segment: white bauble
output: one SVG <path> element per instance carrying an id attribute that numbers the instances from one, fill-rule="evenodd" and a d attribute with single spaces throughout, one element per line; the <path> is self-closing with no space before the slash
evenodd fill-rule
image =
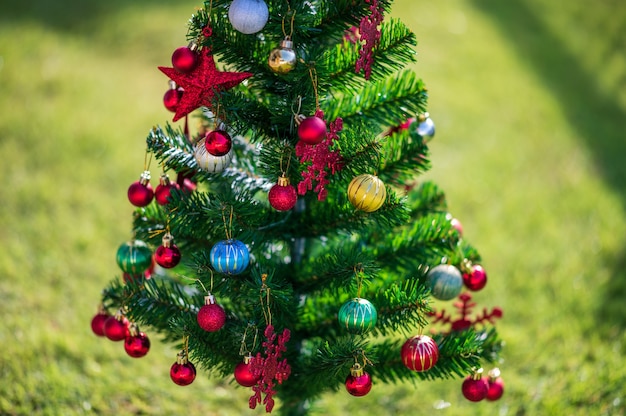
<path id="1" fill-rule="evenodd" d="M 210 173 L 215 173 L 222 172 L 230 163 L 233 157 L 233 152 L 232 147 L 228 153 L 222 156 L 214 156 L 206 149 L 204 137 L 195 145 L 194 156 L 199 167 L 203 170 Z"/>

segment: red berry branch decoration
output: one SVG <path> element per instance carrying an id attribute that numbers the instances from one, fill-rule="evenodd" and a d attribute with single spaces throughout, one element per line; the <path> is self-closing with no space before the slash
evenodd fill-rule
<path id="1" fill-rule="evenodd" d="M 450 331 L 463 331 L 480 324 L 487 322 L 494 324 L 496 320 L 501 318 L 503 314 L 502 308 L 495 307 L 489 312 L 484 307 L 482 313 L 471 318 L 472 310 L 477 304 L 471 301 L 472 297 L 469 293 L 462 293 L 458 298 L 460 299 L 452 305 L 458 310 L 458 319 L 453 320 L 452 316 L 447 314 L 445 310 L 438 312 L 434 310 L 428 314 L 434 318 L 432 323 L 450 324 Z"/>
<path id="2" fill-rule="evenodd" d="M 374 57 L 373 50 L 379 46 L 381 34 L 379 27 L 384 18 L 383 13 L 383 9 L 378 0 L 365 0 L 370 6 L 371 15 L 362 18 L 359 27 L 360 41 L 364 43 L 359 51 L 359 57 L 356 63 L 355 70 L 358 73 L 363 70 L 365 79 L 369 80 L 371 73 Z"/>

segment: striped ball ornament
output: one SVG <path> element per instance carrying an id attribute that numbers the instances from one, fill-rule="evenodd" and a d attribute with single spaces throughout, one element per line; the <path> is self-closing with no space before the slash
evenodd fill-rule
<path id="1" fill-rule="evenodd" d="M 234 239 L 230 239 L 226 240 L 223 240 L 215 244 L 210 251 L 210 261 L 214 269 L 217 271 L 225 274 L 234 275 L 242 273 L 247 267 L 249 263 L 249 251 L 246 245 L 241 241 Z"/>
<path id="2" fill-rule="evenodd" d="M 416 335 L 405 342 L 401 349 L 401 358 L 404 365 L 410 370 L 421 372 L 431 369 L 436 363 L 439 357 L 439 351 L 437 343 L 430 337 L 426 335 Z"/>
<path id="3" fill-rule="evenodd" d="M 427 273 L 427 281 L 431 289 L 431 292 L 434 297 L 440 300 L 449 300 L 454 298 L 460 294 L 463 286 L 463 278 L 461 272 L 454 266 L 447 264 L 441 264 L 434 267 Z"/>
<path id="4" fill-rule="evenodd" d="M 140 274 L 147 270 L 152 265 L 152 252 L 145 242 L 138 240 L 131 240 L 120 245 L 117 251 L 116 258 L 117 263 L 121 270 L 132 275 Z"/>
<path id="5" fill-rule="evenodd" d="M 203 170 L 210 173 L 218 173 L 223 171 L 231 163 L 233 156 L 233 152 L 232 147 L 224 156 L 215 156 L 208 151 L 205 144 L 205 138 L 203 138 L 196 143 L 194 153 L 194 157 L 199 167 Z"/>
<path id="6" fill-rule="evenodd" d="M 372 303 L 365 299 L 359 298 L 353 298 L 344 303 L 341 307 L 338 313 L 338 320 L 341 326 L 349 331 L 349 332 L 357 334 L 363 334 L 374 328 L 377 321 L 377 313 L 376 309 Z"/>
<path id="7" fill-rule="evenodd" d="M 366 174 L 361 174 L 353 179 L 348 186 L 348 198 L 351 204 L 357 209 L 370 213 L 379 209 L 384 203 L 386 199 L 386 189 L 383 182 L 376 175 Z"/>

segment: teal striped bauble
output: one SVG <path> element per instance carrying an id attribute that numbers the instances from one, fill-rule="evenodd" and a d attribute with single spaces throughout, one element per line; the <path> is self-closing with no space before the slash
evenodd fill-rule
<path id="1" fill-rule="evenodd" d="M 210 261 L 214 269 L 221 273 L 233 275 L 242 273 L 247 267 L 249 263 L 249 251 L 246 245 L 240 241 L 235 239 L 221 240 L 213 246 L 210 253 Z"/>
<path id="2" fill-rule="evenodd" d="M 445 264 L 441 264 L 434 267 L 427 273 L 427 281 L 430 287 L 432 295 L 436 298 L 442 300 L 449 300 L 454 298 L 460 294 L 463 286 L 463 280 L 461 272 L 454 265 Z"/>
<path id="3" fill-rule="evenodd" d="M 138 240 L 131 240 L 120 245 L 117 251 L 116 259 L 118 265 L 122 271 L 133 275 L 140 274 L 149 268 L 152 262 L 152 252 L 145 242 Z"/>
<path id="4" fill-rule="evenodd" d="M 364 334 L 373 328 L 377 321 L 377 311 L 373 304 L 367 300 L 362 298 L 353 298 L 344 303 L 341 307 L 338 313 L 338 320 L 340 325 L 351 333 L 360 334 Z"/>

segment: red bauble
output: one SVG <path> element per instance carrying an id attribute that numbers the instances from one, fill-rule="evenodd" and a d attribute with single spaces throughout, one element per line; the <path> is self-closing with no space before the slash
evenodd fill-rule
<path id="1" fill-rule="evenodd" d="M 193 364 L 185 359 L 181 363 L 179 358 L 179 360 L 171 366 L 170 373 L 171 378 L 174 383 L 181 386 L 185 386 L 190 384 L 195 380 L 196 374 L 196 370 Z"/>
<path id="2" fill-rule="evenodd" d="M 127 194 L 129 201 L 134 205 L 138 207 L 144 207 L 150 204 L 154 196 L 154 192 L 150 183 L 150 171 L 145 171 L 140 175 L 140 179 L 129 186 Z"/>
<path id="3" fill-rule="evenodd" d="M 268 196 L 269 204 L 275 209 L 281 211 L 287 211 L 293 208 L 297 201 L 297 190 L 290 183 L 289 179 L 285 176 L 281 176 L 278 180 L 278 183 L 273 186 L 270 190 Z"/>
<path id="4" fill-rule="evenodd" d="M 110 316 L 104 323 L 103 327 L 105 336 L 109 339 L 113 341 L 122 341 L 128 336 L 129 332 L 128 326 L 129 322 L 126 317 L 117 314 L 114 316 Z"/>
<path id="5" fill-rule="evenodd" d="M 104 326 L 105 321 L 112 316 L 103 311 L 100 311 L 92 318 L 91 323 L 91 328 L 94 334 L 98 336 L 105 337 Z"/>
<path id="6" fill-rule="evenodd" d="M 464 397 L 469 400 L 475 402 L 481 401 L 487 397 L 488 391 L 489 389 L 487 380 L 483 379 L 481 372 L 473 375 L 468 376 L 464 381 L 462 385 L 462 392 Z"/>
<path id="7" fill-rule="evenodd" d="M 439 356 L 438 344 L 430 337 L 426 335 L 416 335 L 405 342 L 401 349 L 401 358 L 403 363 L 408 369 L 420 372 L 429 370 L 431 368 L 436 364 Z"/>
<path id="8" fill-rule="evenodd" d="M 482 266 L 478 265 L 473 265 L 470 271 L 463 274 L 463 281 L 465 285 L 469 290 L 476 291 L 481 290 L 486 285 L 487 281 L 487 276 L 485 271 Z"/>
<path id="9" fill-rule="evenodd" d="M 488 391 L 486 399 L 490 401 L 494 401 L 500 399 L 504 392 L 504 384 L 503 380 L 500 376 L 500 371 L 498 368 L 491 369 L 488 374 Z"/>
<path id="10" fill-rule="evenodd" d="M 216 156 L 223 156 L 227 154 L 230 150 L 232 146 L 232 139 L 226 131 L 220 130 L 209 131 L 205 136 L 205 146 L 207 150 L 211 155 Z"/>
<path id="11" fill-rule="evenodd" d="M 182 98 L 183 92 L 184 92 L 182 88 L 176 88 L 174 83 L 174 88 L 169 89 L 163 96 L 163 103 L 166 109 L 175 113 Z"/>
<path id="12" fill-rule="evenodd" d="M 169 247 L 159 246 L 155 252 L 155 260 L 161 267 L 166 268 L 172 268 L 176 266 L 180 262 L 181 256 L 180 251 L 176 245 L 173 244 Z"/>
<path id="13" fill-rule="evenodd" d="M 127 337 L 125 339 L 124 347 L 127 354 L 132 357 L 137 358 L 143 357 L 148 353 L 150 346 L 150 341 L 146 334 L 142 332 L 137 332 L 136 335 L 130 335 Z"/>
<path id="14" fill-rule="evenodd" d="M 175 182 L 170 181 L 169 177 L 165 174 L 163 174 L 160 179 L 160 182 L 155 191 L 155 199 L 159 205 L 164 205 L 168 204 L 172 189 L 179 189 L 179 185 Z"/>
<path id="15" fill-rule="evenodd" d="M 257 383 L 261 377 L 261 373 L 255 376 L 252 372 L 251 369 L 252 360 L 255 358 L 251 356 L 246 356 L 243 361 L 239 363 L 235 366 L 234 373 L 235 380 L 242 386 L 247 387 L 251 387 L 257 384 Z"/>
<path id="16" fill-rule="evenodd" d="M 370 375 L 362 369 L 362 368 L 359 364 L 355 364 L 351 369 L 350 374 L 346 379 L 345 384 L 347 390 L 351 395 L 359 397 L 368 394 L 372 387 L 372 380 Z"/>
<path id="17" fill-rule="evenodd" d="M 183 46 L 176 49 L 173 53 L 171 59 L 173 67 L 178 71 L 182 73 L 186 73 L 190 72 L 197 66 L 198 62 L 198 53 L 195 51 L 196 47 L 193 43 L 191 47 L 187 46 Z"/>
<path id="18" fill-rule="evenodd" d="M 325 139 L 326 135 L 326 124 L 324 120 L 320 118 L 315 116 L 311 116 L 303 119 L 298 127 L 298 136 L 302 142 L 310 145 L 314 145 L 319 143 Z"/>
<path id="19" fill-rule="evenodd" d="M 223 308 L 219 305 L 215 303 L 215 299 L 213 295 L 210 294 L 205 297 L 205 304 L 200 309 L 197 316 L 197 321 L 200 327 L 206 331 L 211 332 L 215 332 L 219 330 L 224 326 L 226 319 L 226 314 Z"/>

